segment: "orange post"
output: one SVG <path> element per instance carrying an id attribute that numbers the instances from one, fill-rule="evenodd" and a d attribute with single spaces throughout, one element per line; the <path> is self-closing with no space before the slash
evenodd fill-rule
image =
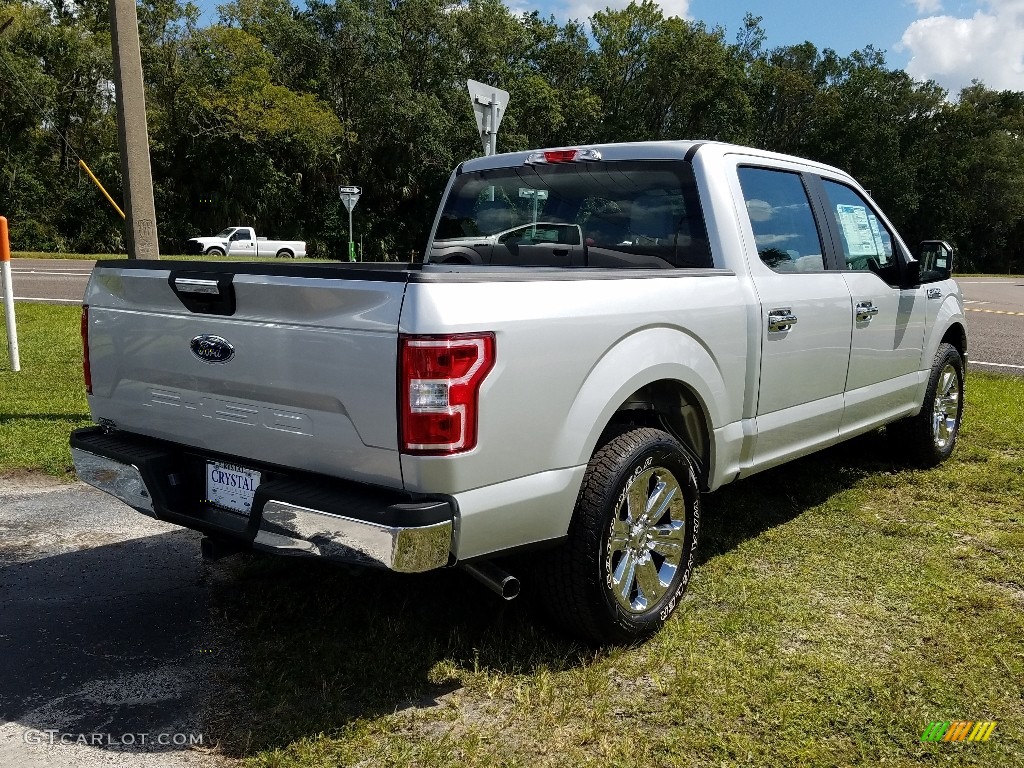
<path id="1" fill-rule="evenodd" d="M 5 262 L 10 262 L 10 253 L 8 227 L 8 223 L 6 217 L 0 215 L 0 261 Z"/>
<path id="2" fill-rule="evenodd" d="M 20 363 L 15 321 L 13 287 L 11 274 L 8 223 L 6 217 L 0 216 L 0 275 L 2 282 L 10 362 L 12 371 L 20 371 Z"/>

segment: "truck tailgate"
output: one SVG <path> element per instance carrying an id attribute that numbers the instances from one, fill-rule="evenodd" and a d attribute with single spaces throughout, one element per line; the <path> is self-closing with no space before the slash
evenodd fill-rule
<path id="1" fill-rule="evenodd" d="M 134 261 L 98 263 L 86 292 L 93 394 L 88 398 L 93 419 L 129 432 L 160 438 L 244 460 L 290 467 L 394 487 L 402 486 L 397 444 L 396 381 L 398 323 L 408 275 L 401 269 L 353 269 L 341 267 Z"/>

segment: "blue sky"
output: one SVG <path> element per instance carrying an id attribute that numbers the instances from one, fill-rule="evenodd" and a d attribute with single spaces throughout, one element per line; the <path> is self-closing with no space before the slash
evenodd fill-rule
<path id="1" fill-rule="evenodd" d="M 895 51 L 905 29 L 919 17 L 913 5 L 896 0 L 860 0 L 857 4 L 804 0 L 691 0 L 688 5 L 688 17 L 704 21 L 709 27 L 717 24 L 726 27 L 729 39 L 733 40 L 747 11 L 762 17 L 762 25 L 768 36 L 768 47 L 793 44 L 809 40 L 820 48 L 832 48 L 844 55 L 869 44 L 886 51 L 890 66 L 903 68 L 909 59 L 909 53 Z"/>
<path id="2" fill-rule="evenodd" d="M 824 0 L 658 0 L 666 15 L 677 15 L 726 28 L 728 40 L 734 40 L 746 11 L 762 17 L 768 48 L 810 40 L 820 48 L 832 48 L 843 55 L 871 44 L 885 52 L 889 67 L 904 68 L 917 79 L 935 79 L 954 95 L 975 78 L 998 90 L 1024 90 L 1024 0 L 861 0 L 855 3 Z M 552 14 L 559 20 L 588 17 L 593 11 L 609 6 L 624 7 L 630 0 L 504 0 L 514 10 L 538 10 L 544 15 Z M 197 0 L 209 20 L 218 0 Z"/>

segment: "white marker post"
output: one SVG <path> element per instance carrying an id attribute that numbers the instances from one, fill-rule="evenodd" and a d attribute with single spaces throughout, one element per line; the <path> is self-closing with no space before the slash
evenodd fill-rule
<path id="1" fill-rule="evenodd" d="M 10 362 L 12 371 L 20 371 L 20 362 L 15 320 L 13 288 L 11 270 L 8 225 L 6 217 L 0 216 L 0 272 L 2 272 L 2 280 Z"/>

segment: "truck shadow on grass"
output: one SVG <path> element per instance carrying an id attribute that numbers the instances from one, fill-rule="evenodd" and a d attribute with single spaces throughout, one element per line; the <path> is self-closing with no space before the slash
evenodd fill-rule
<path id="1" fill-rule="evenodd" d="M 698 555 L 698 565 L 726 552 L 772 528 L 790 521 L 805 511 L 823 503 L 835 494 L 853 486 L 865 477 L 909 469 L 908 465 L 898 454 L 893 442 L 881 431 L 875 431 L 804 458 L 764 472 L 726 486 L 703 497 L 703 514 Z"/>
<path id="2" fill-rule="evenodd" d="M 222 669 L 227 697 L 213 717 L 212 729 L 227 755 L 242 756 L 264 749 L 282 748 L 300 738 L 336 734 L 358 719 L 376 717 L 407 708 L 433 706 L 438 698 L 461 686 L 457 670 L 531 675 L 542 667 L 556 671 L 586 664 L 602 652 L 574 642 L 550 629 L 531 597 L 527 558 L 505 563 L 524 580 L 524 596 L 506 604 L 459 570 L 408 576 L 384 572 L 354 572 L 316 561 L 246 556 L 237 563 L 235 577 L 222 583 L 212 596 L 216 611 L 225 619 L 223 643 L 236 649 L 234 663 Z M 699 559 L 702 563 L 796 517 L 870 474 L 901 469 L 883 435 L 875 433 L 705 495 Z"/>

